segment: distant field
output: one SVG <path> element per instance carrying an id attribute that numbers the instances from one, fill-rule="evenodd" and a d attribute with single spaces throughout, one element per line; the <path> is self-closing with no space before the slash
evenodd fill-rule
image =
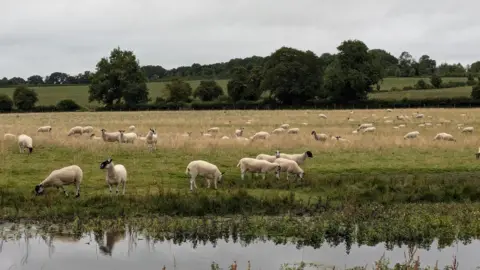
<path id="1" fill-rule="evenodd" d="M 39 101 L 37 105 L 56 105 L 61 99 L 72 99 L 82 106 L 89 107 L 97 107 L 99 103 L 93 102 L 88 104 L 88 86 L 84 85 L 78 86 L 59 86 L 33 87 L 39 95 Z M 389 92 L 373 93 L 369 97 L 384 99 L 401 99 L 405 97 L 413 99 L 421 99 L 427 97 L 457 97 L 470 96 L 471 87 L 459 87 L 459 88 L 427 90 L 417 90 L 407 91 Z M 406 86 L 413 86 L 420 78 L 385 78 L 381 86 L 381 90 L 388 90 L 393 87 L 402 88 Z M 165 86 L 167 82 L 155 82 L 147 84 L 150 91 L 150 96 L 153 102 L 157 96 L 166 97 Z M 0 94 L 6 94 L 12 97 L 14 88 L 0 88 Z M 228 80 L 217 80 L 218 84 L 226 91 Z M 443 78 L 443 81 L 466 81 L 466 78 Z M 199 85 L 200 81 L 197 80 L 193 81 L 188 81 L 194 90 Z M 430 78 L 424 78 L 428 83 Z"/>

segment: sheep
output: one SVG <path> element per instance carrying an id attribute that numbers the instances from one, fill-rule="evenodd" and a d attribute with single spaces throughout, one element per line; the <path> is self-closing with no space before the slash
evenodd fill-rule
<path id="1" fill-rule="evenodd" d="M 57 188 L 57 189 L 61 188 L 67 197 L 68 194 L 64 187 L 66 185 L 75 184 L 76 188 L 76 197 L 80 197 L 80 185 L 83 179 L 83 171 L 79 166 L 75 165 L 70 165 L 60 169 L 54 170 L 39 184 L 35 186 L 35 192 L 37 196 L 43 194 L 46 187 L 50 187 L 52 186 Z"/>
<path id="2" fill-rule="evenodd" d="M 388 109 L 385 111 L 389 112 L 392 112 L 392 109 Z"/>
<path id="3" fill-rule="evenodd" d="M 194 160 L 188 164 L 185 172 L 187 176 L 190 176 L 190 191 L 193 191 L 193 187 L 197 188 L 195 180 L 197 176 L 203 176 L 207 181 L 207 188 L 210 188 L 210 182 L 212 178 L 214 183 L 214 188 L 217 189 L 217 182 L 221 182 L 224 172 L 220 172 L 217 166 L 213 164 L 203 160 Z"/>
<path id="4" fill-rule="evenodd" d="M 272 163 L 268 161 L 264 160 L 260 160 L 251 158 L 243 158 L 241 159 L 240 159 L 236 167 L 240 167 L 241 171 L 241 179 L 244 180 L 245 174 L 247 172 L 251 172 L 252 174 L 252 179 L 253 177 L 253 173 L 262 173 L 262 179 L 265 180 L 266 174 L 267 172 L 275 170 L 275 174 L 277 179 L 281 178 L 280 177 L 279 174 L 281 169 L 280 165 L 277 163 Z"/>
<path id="5" fill-rule="evenodd" d="M 93 140 L 102 140 L 102 137 L 95 136 L 95 135 L 96 134 L 92 133 L 89 138 Z"/>
<path id="6" fill-rule="evenodd" d="M 397 126 L 400 128 L 406 127 L 406 125 L 405 124 L 401 124 Z"/>
<path id="7" fill-rule="evenodd" d="M 349 122 L 353 122 L 356 120 L 350 117 L 347 117 L 347 119 Z"/>
<path id="8" fill-rule="evenodd" d="M 351 142 L 347 139 L 343 138 L 340 136 L 332 136 L 331 139 L 334 140 L 344 142 Z"/>
<path id="9" fill-rule="evenodd" d="M 5 133 L 4 136 L 4 140 L 8 140 L 11 139 L 16 140 L 17 138 L 17 136 L 13 134 L 9 133 Z"/>
<path id="10" fill-rule="evenodd" d="M 261 160 L 265 160 L 270 162 L 274 162 L 276 158 L 278 158 L 280 157 L 280 153 L 278 149 L 275 154 L 276 155 L 261 154 L 257 155 L 256 159 Z"/>
<path id="11" fill-rule="evenodd" d="M 155 149 L 156 151 L 157 137 L 158 139 L 156 131 L 154 129 L 150 128 L 148 133 L 147 134 L 145 138 L 145 142 L 146 142 L 150 150 Z"/>
<path id="12" fill-rule="evenodd" d="M 226 139 L 230 139 L 228 136 L 224 136 L 220 138 L 223 140 Z"/>
<path id="13" fill-rule="evenodd" d="M 106 130 L 102 128 L 101 130 L 102 134 L 102 138 L 104 142 L 120 142 L 121 138 L 119 137 L 121 136 L 120 132 L 106 132 Z"/>
<path id="14" fill-rule="evenodd" d="M 323 134 L 317 134 L 316 131 L 313 130 L 311 133 L 312 136 L 313 134 L 314 139 L 318 141 L 325 141 L 329 138 L 328 137 L 327 135 L 322 133 Z"/>
<path id="15" fill-rule="evenodd" d="M 211 128 L 210 128 L 206 131 L 209 133 L 218 133 L 219 132 L 219 128 L 217 127 L 213 127 Z"/>
<path id="16" fill-rule="evenodd" d="M 37 132 L 51 132 L 52 128 L 51 126 L 41 126 L 43 127 L 39 127 L 37 130 Z"/>
<path id="17" fill-rule="evenodd" d="M 420 133 L 417 131 L 413 131 L 408 133 L 404 136 L 404 140 L 409 139 L 417 138 Z"/>
<path id="18" fill-rule="evenodd" d="M 290 154 L 280 153 L 279 157 L 288 159 L 293 160 L 298 164 L 300 165 L 304 163 L 307 157 L 312 158 L 313 158 L 313 155 L 311 151 L 307 151 L 301 154 Z"/>
<path id="19" fill-rule="evenodd" d="M 86 134 L 93 132 L 93 130 L 94 130 L 92 126 L 86 126 L 82 127 L 82 132 L 83 134 L 88 133 Z"/>
<path id="20" fill-rule="evenodd" d="M 387 124 L 391 124 L 394 122 L 391 120 L 385 120 L 384 123 Z"/>
<path id="21" fill-rule="evenodd" d="M 186 132 L 181 135 L 183 137 L 190 137 L 192 133 L 193 132 Z"/>
<path id="22" fill-rule="evenodd" d="M 362 123 L 364 124 L 359 124 L 358 129 L 357 127 L 357 131 L 359 131 L 366 128 L 373 127 L 373 124 L 371 123 Z"/>
<path id="23" fill-rule="evenodd" d="M 368 127 L 362 130 L 362 133 L 373 132 L 377 129 L 376 128 L 372 126 L 373 127 Z"/>
<path id="24" fill-rule="evenodd" d="M 415 118 L 424 118 L 424 114 L 421 114 L 417 112 L 416 114 L 415 112 Z"/>
<path id="25" fill-rule="evenodd" d="M 117 184 L 116 192 L 118 195 L 120 183 L 123 187 L 123 193 L 122 191 L 123 196 L 125 193 L 125 189 L 127 178 L 127 173 L 126 169 L 123 165 L 119 164 L 114 165 L 112 157 L 107 159 L 100 164 L 100 169 L 107 169 L 106 174 L 106 183 L 107 183 L 109 187 L 110 193 L 112 192 L 112 187 L 110 187 L 114 184 Z"/>
<path id="26" fill-rule="evenodd" d="M 451 134 L 446 133 L 442 132 L 443 133 L 438 133 L 434 138 L 433 140 L 440 140 L 453 141 L 457 142 L 456 141 Z"/>
<path id="27" fill-rule="evenodd" d="M 251 138 L 250 136 L 250 140 L 255 141 L 253 140 L 260 139 L 264 139 L 264 140 L 268 138 L 270 135 L 269 133 L 264 131 L 262 131 L 255 133 Z"/>
<path id="28" fill-rule="evenodd" d="M 272 132 L 272 134 L 280 134 L 285 132 L 285 129 L 281 128 L 276 128 L 278 129 L 274 129 Z"/>
<path id="29" fill-rule="evenodd" d="M 478 150 L 478 152 L 474 155 L 476 155 L 476 159 L 479 159 L 480 157 L 480 146 Z"/>
<path id="30" fill-rule="evenodd" d="M 289 128 L 290 125 L 288 124 L 283 124 L 279 127 L 284 129 L 285 129 L 285 130 Z"/>
<path id="31" fill-rule="evenodd" d="M 290 128 L 292 129 L 288 129 L 287 134 L 298 134 L 299 130 L 299 128 Z"/>
<path id="32" fill-rule="evenodd" d="M 298 164 L 294 161 L 289 159 L 281 158 L 277 158 L 274 162 L 280 165 L 280 171 L 282 172 L 286 172 L 287 176 L 286 175 L 287 182 L 290 174 L 294 174 L 301 179 L 303 179 L 304 174 L 304 170 L 300 168 Z"/>
<path id="33" fill-rule="evenodd" d="M 130 125 L 132 126 L 129 126 L 128 130 L 131 132 L 134 132 L 136 128 L 134 125 Z"/>
<path id="34" fill-rule="evenodd" d="M 472 133 L 474 130 L 474 128 L 470 126 L 471 127 L 464 127 L 461 132 L 464 133 Z"/>
<path id="35" fill-rule="evenodd" d="M 405 120 L 405 117 L 402 115 L 397 115 L 397 120 Z"/>
<path id="36" fill-rule="evenodd" d="M 320 118 L 327 119 L 327 116 L 324 114 L 320 114 L 318 115 Z"/>
<path id="37" fill-rule="evenodd" d="M 25 148 L 27 148 L 29 149 L 29 153 L 32 153 L 33 149 L 33 142 L 31 137 L 27 135 L 23 134 L 22 134 L 18 136 L 18 142 L 20 153 L 23 153 Z"/>
<path id="38" fill-rule="evenodd" d="M 213 135 L 209 133 L 204 133 L 203 131 L 201 132 L 200 133 L 202 137 L 209 137 L 209 138 L 213 137 Z"/>
<path id="39" fill-rule="evenodd" d="M 82 135 L 83 129 L 81 126 L 76 126 L 72 128 L 71 128 L 68 133 L 67 136 L 69 136 L 77 134 Z"/>
<path id="40" fill-rule="evenodd" d="M 240 128 L 235 130 L 235 136 L 237 137 L 241 137 L 243 134 L 244 128 L 242 127 Z"/>
<path id="41" fill-rule="evenodd" d="M 307 126 L 309 124 L 307 122 L 303 122 L 302 125 Z"/>
<path id="42" fill-rule="evenodd" d="M 125 133 L 124 132 L 126 131 L 122 130 L 119 130 L 120 134 L 120 142 L 125 143 L 134 143 L 135 139 L 137 139 L 137 134 L 133 132 Z"/>

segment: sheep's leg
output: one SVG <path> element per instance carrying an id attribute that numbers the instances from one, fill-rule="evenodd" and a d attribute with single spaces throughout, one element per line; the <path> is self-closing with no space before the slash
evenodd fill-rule
<path id="1" fill-rule="evenodd" d="M 210 178 L 206 178 L 207 184 L 207 188 L 210 188 L 211 184 Z"/>
<path id="2" fill-rule="evenodd" d="M 123 190 L 122 195 L 126 194 L 125 193 L 125 189 L 126 183 L 124 180 L 122 184 L 123 184 Z"/>
<path id="3" fill-rule="evenodd" d="M 258 173 L 255 173 L 255 177 L 258 177 Z"/>
<path id="4" fill-rule="evenodd" d="M 119 192 L 120 181 L 119 183 L 118 181 L 116 188 L 116 194 L 120 193 Z"/>
<path id="5" fill-rule="evenodd" d="M 266 176 L 266 172 L 262 173 L 262 180 L 265 180 Z"/>
<path id="6" fill-rule="evenodd" d="M 112 189 L 111 184 L 108 184 L 109 186 L 110 195 L 112 193 Z"/>
<path id="7" fill-rule="evenodd" d="M 79 197 L 80 195 L 80 184 L 77 180 L 76 183 L 76 196 L 74 197 Z"/>
<path id="8" fill-rule="evenodd" d="M 214 188 L 217 189 L 217 180 L 218 179 L 214 178 Z"/>
<path id="9" fill-rule="evenodd" d="M 193 187 L 195 182 L 195 178 L 193 176 L 190 180 L 190 191 L 193 191 Z"/>
<path id="10" fill-rule="evenodd" d="M 243 170 L 241 170 L 241 180 L 244 180 L 245 175 L 245 171 Z"/>
<path id="11" fill-rule="evenodd" d="M 65 186 L 61 186 L 62 189 L 65 194 L 65 196 L 69 197 L 68 196 L 67 190 L 63 187 Z"/>
<path id="12" fill-rule="evenodd" d="M 286 179 L 288 182 L 289 178 L 289 172 L 287 172 L 286 175 Z"/>
<path id="13" fill-rule="evenodd" d="M 20 145 L 19 148 L 20 153 L 23 153 L 23 149 Z"/>

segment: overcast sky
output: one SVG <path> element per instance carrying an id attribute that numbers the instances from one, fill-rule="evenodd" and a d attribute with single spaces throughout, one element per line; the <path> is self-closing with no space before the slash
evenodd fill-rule
<path id="1" fill-rule="evenodd" d="M 359 39 L 365 42 L 369 48 L 382 48 L 397 56 L 404 50 L 408 51 L 417 59 L 423 54 L 427 54 L 439 62 L 460 62 L 465 65 L 480 59 L 480 22 L 477 18 L 480 7 L 480 1 L 470 0 L 455 1 L 451 0 L 224 0 L 178 0 L 172 1 L 144 0 L 0 0 L 1 11 L 0 22 L 0 77 L 20 76 L 25 78 L 33 74 L 45 75 L 58 71 L 74 74 L 87 70 L 93 70 L 100 57 L 107 56 L 115 46 L 134 51 L 142 65 L 152 64 L 170 68 L 197 63 L 203 64 L 227 61 L 232 58 L 256 55 L 265 56 L 282 46 L 289 46 L 305 50 L 310 49 L 319 55 L 325 52 L 335 52 L 338 45 L 345 39 Z"/>

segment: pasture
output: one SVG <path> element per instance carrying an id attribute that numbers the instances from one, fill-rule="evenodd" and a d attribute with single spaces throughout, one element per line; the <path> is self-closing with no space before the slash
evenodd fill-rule
<path id="1" fill-rule="evenodd" d="M 320 207 L 333 209 L 341 205 L 371 203 L 395 204 L 400 203 L 431 202 L 478 201 L 480 193 L 478 162 L 474 156 L 480 144 L 476 129 L 472 134 L 461 133 L 458 124 L 480 128 L 479 109 L 398 109 L 390 112 L 382 110 L 330 111 L 303 110 L 289 111 L 221 111 L 139 112 L 3 114 L 0 123 L 2 133 L 27 134 L 33 138 L 34 148 L 32 155 L 20 154 L 17 143 L 2 138 L 0 152 L 0 217 L 5 219 L 38 218 L 105 217 L 172 214 L 187 215 L 222 215 L 243 213 L 256 214 L 279 214 L 292 211 L 300 213 L 315 213 Z M 302 153 L 308 150 L 314 154 L 301 166 L 305 171 L 305 179 L 286 181 L 284 172 L 279 181 L 270 173 L 265 181 L 247 174 L 245 181 L 240 181 L 240 170 L 236 166 L 241 157 L 254 157 L 261 153 L 274 154 L 277 149 L 285 153 Z M 138 140 L 133 144 L 108 143 L 101 140 L 90 140 L 88 134 L 67 137 L 68 130 L 76 125 L 94 127 L 95 136 L 101 136 L 100 129 L 115 131 L 135 125 L 138 134 L 144 136 L 150 128 L 155 128 L 158 134 L 157 151 L 149 152 L 143 141 Z M 74 199 L 74 186 L 66 186 L 71 196 L 66 199 L 62 192 L 53 188 L 47 189 L 45 196 L 34 196 L 34 189 L 52 170 L 73 164 L 79 165 L 84 173 L 80 198 Z M 202 177 L 197 178 L 198 191 L 189 192 L 189 180 L 185 174 L 186 165 L 197 158 L 216 164 L 225 175 L 217 191 L 207 190 Z M 112 157 L 115 164 L 123 164 L 128 172 L 125 196 L 109 194 L 104 171 L 99 168 L 101 162 Z M 235 129 L 244 127 L 244 137 L 249 137 L 259 131 L 271 132 L 285 122 L 300 129 L 299 134 L 272 135 L 266 140 L 247 141 L 233 138 Z M 341 136 L 349 141 L 338 141 L 330 138 L 324 142 L 314 140 L 311 134 L 312 130 L 332 136 Z M 371 122 L 377 129 L 372 133 L 352 133 L 360 124 Z M 454 136 L 456 141 L 432 141 L 438 132 L 447 132 Z M 215 126 L 221 130 L 212 138 L 203 137 L 199 133 Z M 421 132 L 418 138 L 406 140 L 402 137 L 407 133 L 415 130 Z M 37 133 L 37 128 L 44 125 L 52 125 L 52 133 Z M 417 110 L 426 115 L 422 120 L 412 116 Z M 405 120 L 396 120 L 398 115 L 410 116 Z M 193 132 L 189 138 L 181 135 L 186 132 Z M 327 114 L 327 119 L 319 118 L 319 113 Z M 430 122 L 431 126 L 418 126 Z M 219 139 L 228 135 L 230 139 Z"/>

